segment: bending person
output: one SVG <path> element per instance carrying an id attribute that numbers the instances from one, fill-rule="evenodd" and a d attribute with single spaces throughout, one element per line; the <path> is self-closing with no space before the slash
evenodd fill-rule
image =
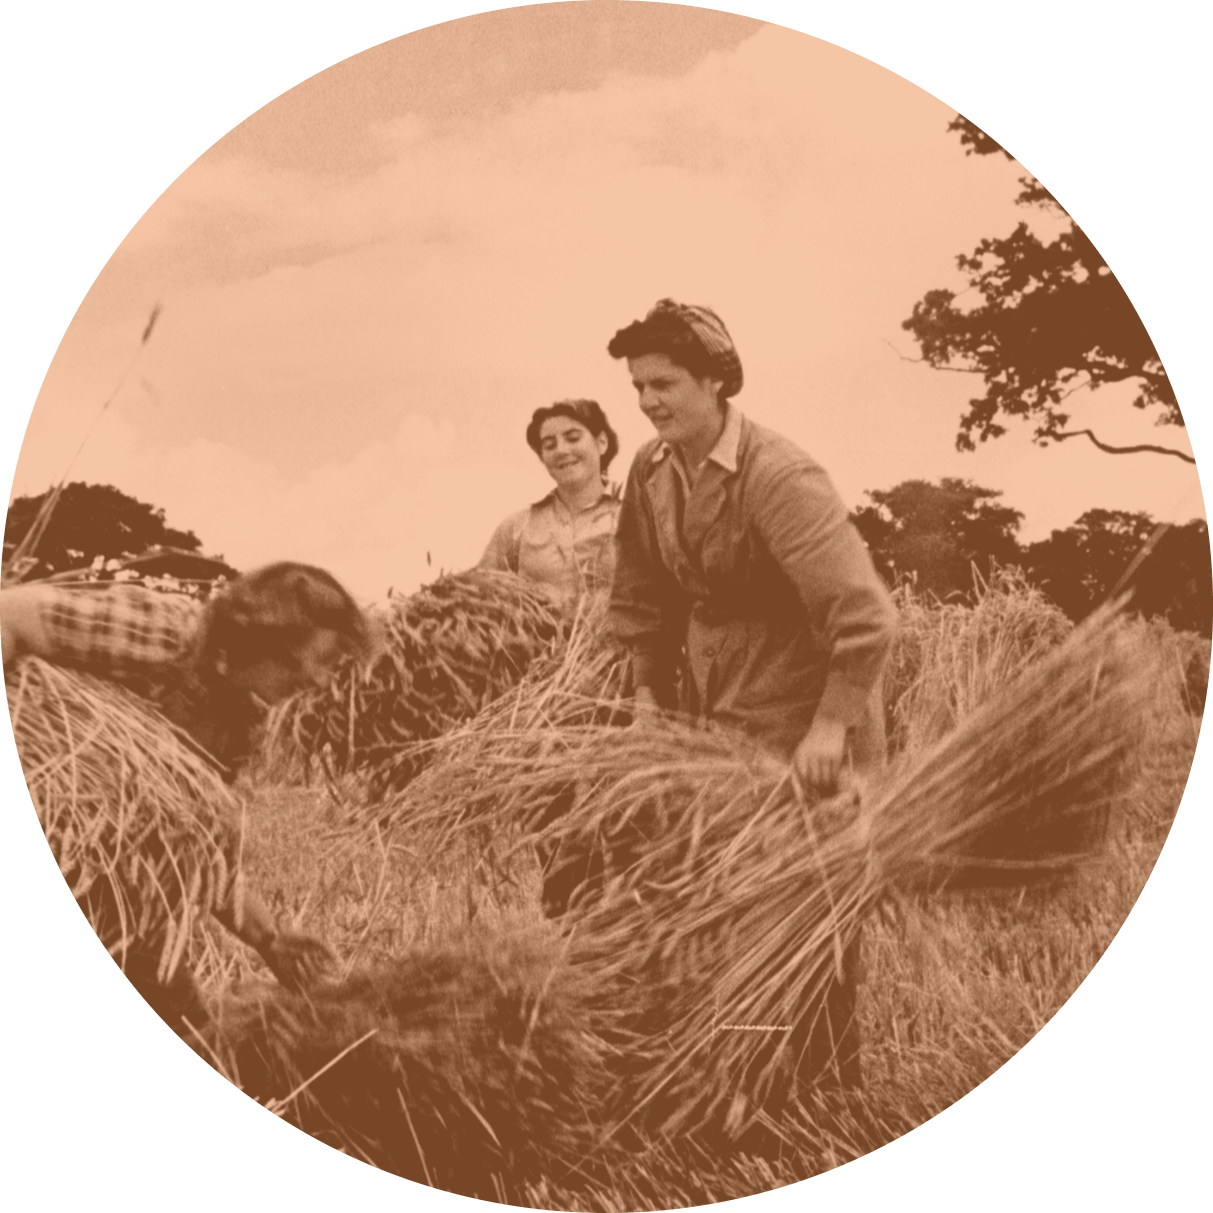
<path id="1" fill-rule="evenodd" d="M 480 568 L 512 571 L 548 589 L 562 607 L 571 608 L 583 595 L 610 588 L 614 562 L 614 533 L 620 507 L 619 491 L 606 481 L 606 472 L 618 449 L 618 440 L 600 406 L 592 400 L 562 400 L 536 410 L 526 430 L 526 440 L 556 484 L 552 492 L 534 504 L 509 516 L 498 526 L 479 563 Z"/>
<path id="2" fill-rule="evenodd" d="M 25 654 L 118 682 L 142 695 L 220 764 L 229 781 L 251 752 L 265 707 L 309 686 L 325 684 L 343 659 L 370 657 L 378 647 L 377 629 L 329 573 L 304 565 L 281 562 L 241 577 L 206 603 L 130 585 L 74 588 L 34 583 L 0 591 L 0 632 L 5 670 Z M 328 961 L 329 952 L 321 942 L 279 929 L 265 905 L 238 879 L 241 847 L 234 822 L 219 840 L 231 876 L 212 910 L 228 929 L 259 952 L 277 977 L 288 985 L 307 984 Z M 184 1017 L 196 1026 L 207 1017 L 191 973 L 182 965 L 166 977 L 161 958 L 162 939 L 148 937 L 125 949 L 124 969 L 141 994 L 176 1028 Z M 100 933 L 117 929 L 123 904 L 141 897 L 141 889 L 107 889 L 99 879 L 83 898 L 82 907 Z"/>
<path id="3" fill-rule="evenodd" d="M 663 299 L 642 319 L 618 331 L 607 347 L 612 358 L 625 359 L 642 409 L 657 433 L 638 453 L 629 473 L 618 530 L 617 560 L 609 617 L 614 636 L 630 651 L 637 713 L 663 706 L 744 731 L 791 762 L 803 785 L 833 791 L 847 763 L 861 768 L 884 760 L 884 728 L 879 683 L 897 624 L 893 604 L 825 471 L 790 441 L 750 421 L 730 403 L 743 382 L 741 362 L 725 325 L 712 310 Z M 829 1069 L 850 1084 L 858 1080 L 858 1051 L 853 1022 L 854 956 L 819 1014 L 809 1011 L 790 1036 L 801 1080 L 815 1082 Z"/>

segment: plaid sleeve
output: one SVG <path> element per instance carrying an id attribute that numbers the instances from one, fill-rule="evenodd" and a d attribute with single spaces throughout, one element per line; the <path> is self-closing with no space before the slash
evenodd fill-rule
<path id="1" fill-rule="evenodd" d="M 116 677 L 147 675 L 180 662 L 190 651 L 198 630 L 202 608 L 197 602 L 181 595 L 160 593 L 140 587 L 115 585 L 100 589 L 57 589 L 45 597 L 40 613 L 48 651 L 37 654 L 50 661 L 80 667 L 99 675 Z"/>

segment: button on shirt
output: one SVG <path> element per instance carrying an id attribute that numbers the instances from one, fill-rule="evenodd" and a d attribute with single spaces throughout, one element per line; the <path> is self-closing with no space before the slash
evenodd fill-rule
<path id="1" fill-rule="evenodd" d="M 547 587 L 562 605 L 569 606 L 583 594 L 610 588 L 614 566 L 614 534 L 621 504 L 619 487 L 609 485 L 596 503 L 584 509 L 570 512 L 555 490 L 540 501 L 508 517 L 498 526 L 479 563 L 480 568 L 512 571 L 537 584 Z"/>

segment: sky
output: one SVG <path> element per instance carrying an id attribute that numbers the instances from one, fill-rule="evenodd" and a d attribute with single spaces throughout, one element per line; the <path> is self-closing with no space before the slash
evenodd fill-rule
<path id="1" fill-rule="evenodd" d="M 954 256 L 1027 218 L 1048 232 L 1049 218 L 1012 205 L 1023 169 L 1001 157 L 968 158 L 947 126 L 956 110 L 875 63 L 790 29 L 707 10 L 611 3 L 542 6 L 466 18 L 388 42 L 312 77 L 262 108 L 203 153 L 147 208 L 85 295 L 38 393 L 11 493 L 37 494 L 61 476 L 111 484 L 156 506 L 240 569 L 288 557 L 326 566 L 366 601 L 475 562 L 498 520 L 551 488 L 522 436 L 532 410 L 557 398 L 590 395 L 603 405 L 623 440 L 616 478 L 648 434 L 623 367 L 604 353 L 609 336 L 665 295 L 714 306 L 729 326 L 745 366 L 742 412 L 792 438 L 826 466 L 848 506 L 908 478 L 970 477 L 1025 514 L 1021 538 L 1040 539 L 1091 507 L 1138 509 L 1181 521 L 1204 512 L 1196 472 L 1162 456 L 1109 457 L 1078 441 L 1041 451 L 1021 424 L 972 455 L 954 451 L 957 421 L 981 380 L 915 365 L 916 345 L 900 324 L 928 288 L 962 286 Z M 1072 398 L 1076 425 L 1091 423 L 1104 440 L 1186 442 L 1182 431 L 1152 429 L 1121 387 Z M 138 340 L 155 305 L 163 309 L 145 349 Z"/>

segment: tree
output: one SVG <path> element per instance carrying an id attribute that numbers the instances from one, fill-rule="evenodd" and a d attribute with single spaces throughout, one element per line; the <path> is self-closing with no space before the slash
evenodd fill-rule
<path id="1" fill-rule="evenodd" d="M 974 590 L 973 569 L 987 579 L 995 566 L 1016 563 L 1021 553 L 1015 536 L 1023 516 L 1018 510 L 998 503 L 1001 493 L 959 478 L 944 478 L 938 485 L 920 480 L 905 481 L 886 491 L 869 491 L 865 494 L 873 504 L 862 507 L 851 518 L 868 545 L 879 573 L 891 584 L 902 578 L 912 578 L 918 589 L 940 599 L 971 598 Z"/>
<path id="2" fill-rule="evenodd" d="M 1000 419 L 1018 416 L 1035 423 L 1034 439 L 1040 445 L 1084 435 L 1100 449 L 1115 454 L 1151 451 L 1194 462 L 1192 456 L 1164 445 L 1112 446 L 1087 429 L 1068 430 L 1070 416 L 1061 406 L 1067 397 L 1082 388 L 1097 389 L 1109 383 L 1133 381 L 1138 388 L 1133 407 L 1152 411 L 1157 426 L 1184 426 L 1181 411 L 1158 354 L 1136 312 L 1108 266 L 1080 229 L 1071 220 L 1056 239 L 1046 244 L 1022 221 L 1007 238 L 985 238 L 970 255 L 959 255 L 956 262 L 968 279 L 967 291 L 930 290 L 902 324 L 916 339 L 924 361 L 937 369 L 982 374 L 986 394 L 970 400 L 968 412 L 961 418 L 956 444 L 961 451 L 1006 433 Z M 967 155 L 1010 154 L 971 122 L 959 115 L 947 129 L 958 131 Z M 1036 179 L 1024 176 L 1018 205 L 1041 207 L 1069 220 L 1067 213 Z M 971 293 L 981 302 L 973 307 L 964 297 Z"/>
<path id="3" fill-rule="evenodd" d="M 1205 519 L 1194 519 L 1183 525 L 1170 527 L 1133 580 L 1133 606 L 1146 616 L 1164 616 L 1175 628 L 1199 633 L 1206 637 L 1213 635 L 1213 571 L 1211 567 L 1209 529 Z"/>
<path id="4" fill-rule="evenodd" d="M 1092 509 L 1085 512 L 1069 528 L 1053 531 L 1049 539 L 1028 545 L 1024 551 L 1024 566 L 1030 580 L 1043 591 L 1073 620 L 1080 620 L 1107 598 L 1123 577 L 1156 528 L 1155 522 L 1148 513 L 1117 510 Z"/>
<path id="5" fill-rule="evenodd" d="M 1027 546 L 1023 555 L 1027 576 L 1076 622 L 1118 590 L 1131 590 L 1130 608 L 1146 617 L 1162 617 L 1179 629 L 1209 635 L 1213 627 L 1213 585 L 1207 524 L 1200 518 L 1162 532 L 1148 513 L 1093 509 L 1083 514 L 1071 527 L 1053 532 L 1049 539 Z M 1151 540 L 1155 540 L 1146 557 L 1135 568 L 1135 562 Z"/>
<path id="6" fill-rule="evenodd" d="M 199 552 L 202 543 L 192 531 L 175 530 L 167 525 L 164 511 L 128 496 L 112 486 L 73 482 L 65 487 L 34 554 L 39 562 L 35 575 L 42 576 L 71 569 L 86 569 L 98 558 L 107 560 L 138 557 L 152 547 L 168 547 L 191 553 Z M 8 508 L 4 540 L 6 555 L 19 544 L 33 524 L 50 491 L 37 496 L 16 498 Z"/>

